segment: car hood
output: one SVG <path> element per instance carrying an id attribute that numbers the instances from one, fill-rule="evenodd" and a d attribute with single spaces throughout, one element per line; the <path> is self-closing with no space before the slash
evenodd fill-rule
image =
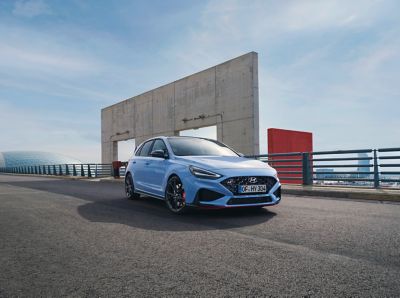
<path id="1" fill-rule="evenodd" d="M 242 157 L 228 156 L 187 156 L 183 157 L 177 157 L 178 160 L 184 161 L 191 165 L 201 167 L 207 169 L 268 169 L 273 170 L 269 165 L 263 162 L 256 160 Z"/>

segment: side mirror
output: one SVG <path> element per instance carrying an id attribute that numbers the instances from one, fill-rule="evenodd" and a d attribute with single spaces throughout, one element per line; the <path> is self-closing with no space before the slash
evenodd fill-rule
<path id="1" fill-rule="evenodd" d="M 167 154 L 162 150 L 154 150 L 156 151 L 152 151 L 150 155 L 153 157 L 160 158 L 167 158 Z"/>

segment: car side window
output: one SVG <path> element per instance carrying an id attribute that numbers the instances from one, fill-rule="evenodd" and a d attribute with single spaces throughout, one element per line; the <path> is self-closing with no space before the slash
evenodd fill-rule
<path id="1" fill-rule="evenodd" d="M 156 139 L 153 146 L 152 151 L 159 150 L 163 150 L 165 154 L 167 151 L 168 153 L 167 148 L 163 140 L 159 139 Z"/>
<path id="2" fill-rule="evenodd" d="M 153 142 L 153 140 L 146 142 L 142 147 L 140 150 L 139 156 L 149 156 L 150 154 L 150 150 L 152 146 Z"/>
<path id="3" fill-rule="evenodd" d="M 136 149 L 135 153 L 135 156 L 139 156 L 142 148 L 144 146 L 140 146 Z"/>

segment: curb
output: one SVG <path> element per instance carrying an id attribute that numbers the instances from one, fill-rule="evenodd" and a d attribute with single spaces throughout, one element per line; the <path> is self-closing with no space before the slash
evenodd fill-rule
<path id="1" fill-rule="evenodd" d="M 303 196 L 314 196 L 335 198 L 352 199 L 358 200 L 381 201 L 396 202 L 400 202 L 400 194 L 392 193 L 385 192 L 384 190 L 377 190 L 373 192 L 359 191 L 351 191 L 349 188 L 349 191 L 328 190 L 316 189 L 294 189 L 286 188 L 283 185 L 282 190 L 283 194 Z"/>
<path id="2" fill-rule="evenodd" d="M 84 180 L 97 179 L 93 177 L 72 176 L 60 175 L 46 175 L 40 174 L 42 175 L 36 174 L 31 174 L 13 173 L 0 173 L 2 175 L 16 176 L 29 177 L 35 177 L 50 178 L 64 180 Z"/>

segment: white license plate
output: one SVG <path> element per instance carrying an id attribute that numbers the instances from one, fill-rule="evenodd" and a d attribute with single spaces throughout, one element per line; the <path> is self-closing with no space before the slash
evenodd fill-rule
<path id="1" fill-rule="evenodd" d="M 266 185 L 239 185 L 239 193 L 257 193 L 266 192 Z"/>

